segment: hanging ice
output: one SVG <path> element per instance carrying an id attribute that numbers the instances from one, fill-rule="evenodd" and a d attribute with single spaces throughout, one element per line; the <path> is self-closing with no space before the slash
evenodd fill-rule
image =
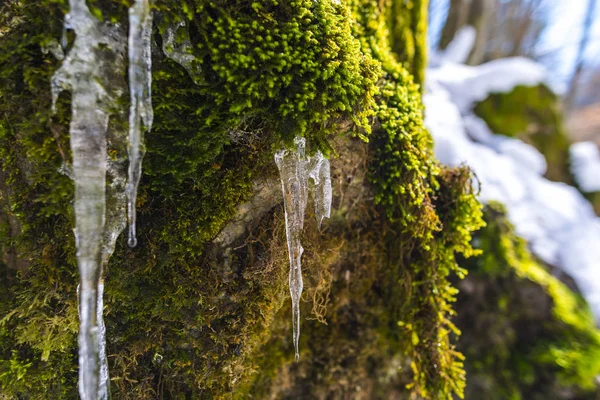
<path id="1" fill-rule="evenodd" d="M 315 156 L 310 160 L 309 167 L 309 175 L 315 184 L 314 200 L 315 206 L 315 216 L 320 229 L 322 222 L 325 217 L 330 218 L 332 195 L 329 160 L 324 157 L 321 152 L 317 152 Z"/>
<path id="2" fill-rule="evenodd" d="M 52 39 L 45 44 L 47 45 L 42 46 L 42 53 L 45 54 L 51 53 L 55 58 L 59 60 L 63 60 L 64 58 L 64 53 L 63 49 L 56 39 Z"/>
<path id="3" fill-rule="evenodd" d="M 294 141 L 297 151 L 281 150 L 275 154 L 275 161 L 279 169 L 284 200 L 287 242 L 290 262 L 289 285 L 292 302 L 293 320 L 293 339 L 295 350 L 295 359 L 299 359 L 298 345 L 300 330 L 300 300 L 303 288 L 301 261 L 303 250 L 300 240 L 303 228 L 305 212 L 308 196 L 308 177 L 315 181 L 315 213 L 319 227 L 323 218 L 330 216 L 331 201 L 332 197 L 329 162 L 319 151 L 313 158 L 305 156 L 305 138 L 296 137 Z"/>
<path id="4" fill-rule="evenodd" d="M 125 153 L 127 134 L 117 128 L 111 132 L 111 159 L 107 154 L 107 131 L 110 114 L 124 90 L 124 60 L 125 40 L 120 27 L 99 21 L 92 15 L 84 0 L 69 0 L 70 9 L 65 18 L 65 29 L 74 29 L 76 36 L 71 49 L 65 57 L 62 65 L 52 77 L 52 106 L 55 111 L 58 96 L 62 90 L 70 90 L 72 94 L 72 115 L 69 132 L 73 162 L 72 169 L 65 165 L 75 183 L 75 197 L 74 202 L 77 257 L 81 280 L 78 292 L 80 304 L 79 357 L 79 391 L 82 399 L 108 399 L 109 386 L 105 339 L 105 329 L 102 317 L 102 281 L 103 270 L 114 249 L 116 239 L 125 226 L 125 180 Z M 151 116 L 151 111 L 145 113 L 145 123 Z"/>
<path id="5" fill-rule="evenodd" d="M 165 55 L 185 68 L 196 84 L 200 84 L 201 80 L 200 75 L 201 69 L 199 65 L 195 62 L 195 58 L 193 54 L 193 47 L 189 38 L 189 34 L 185 30 L 186 22 L 182 20 L 178 23 L 167 26 L 162 36 L 163 42 L 162 48 Z M 185 35 L 183 39 L 177 39 L 177 34 L 180 29 L 184 30 Z"/>
<path id="6" fill-rule="evenodd" d="M 141 174 L 141 165 L 145 150 L 143 142 L 141 124 L 142 120 L 146 130 L 150 131 L 153 120 L 153 113 L 151 101 L 151 45 L 152 17 L 148 0 L 136 0 L 134 6 L 129 9 L 129 45 L 128 49 L 129 65 L 130 108 L 129 121 L 129 144 L 128 148 L 129 162 L 127 193 L 129 232 L 128 243 L 130 247 L 135 247 L 137 243 L 136 232 L 136 205 L 137 191 Z"/>
<path id="7" fill-rule="evenodd" d="M 72 48 L 52 79 L 53 111 L 60 91 L 68 88 L 72 93 L 72 116 L 70 126 L 70 139 L 73 161 L 73 172 L 75 184 L 75 232 L 77 251 L 77 258 L 80 274 L 79 389 L 81 399 L 97 399 L 99 386 L 99 348 L 97 308 L 98 298 L 98 285 L 102 270 L 102 252 L 105 223 L 106 201 L 105 197 L 107 158 L 107 147 L 106 134 L 109 117 L 108 109 L 114 103 L 115 95 L 104 88 L 110 87 L 109 76 L 120 64 L 114 60 L 123 48 L 117 28 L 100 23 L 91 13 L 84 0 L 70 0 L 70 9 L 65 18 L 65 27 L 75 31 L 76 37 Z"/>
<path id="8" fill-rule="evenodd" d="M 98 400 L 109 400 L 110 384 L 108 366 L 106 348 L 106 329 L 103 317 L 103 302 L 104 284 L 101 282 L 98 287 L 97 312 L 97 317 L 99 329 L 99 378 Z"/>
<path id="9" fill-rule="evenodd" d="M 97 317 L 99 329 L 99 374 L 100 376 L 98 392 L 98 399 L 103 400 L 109 400 L 109 376 L 106 352 L 106 330 L 103 318 L 103 299 L 104 285 L 101 281 L 98 286 L 97 309 Z M 80 286 L 77 286 L 77 293 L 78 297 L 81 295 Z M 78 311 L 78 313 L 81 319 L 81 306 Z"/>

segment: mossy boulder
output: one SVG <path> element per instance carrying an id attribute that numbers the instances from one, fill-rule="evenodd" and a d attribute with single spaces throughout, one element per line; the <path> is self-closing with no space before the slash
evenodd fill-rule
<path id="1" fill-rule="evenodd" d="M 600 373 L 600 331 L 596 328 L 589 308 L 581 296 L 531 256 L 524 241 L 516 236 L 503 207 L 495 202 L 485 207 L 484 218 L 487 225 L 474 236 L 474 247 L 482 253 L 460 264 L 469 272 L 466 279 L 459 283 L 460 292 L 457 303 L 458 315 L 456 323 L 463 333 L 459 341 L 459 348 L 466 356 L 467 383 L 466 398 L 478 399 L 483 396 L 487 399 L 596 399 L 595 377 Z"/>
<path id="2" fill-rule="evenodd" d="M 569 150 L 570 142 L 565 129 L 559 97 L 544 84 L 535 86 L 517 86 L 511 91 L 507 93 L 492 93 L 484 100 L 475 105 L 474 112 L 487 123 L 491 130 L 496 133 L 520 139 L 534 146 L 545 156 L 548 166 L 546 177 L 552 180 L 573 183 L 569 170 Z"/>
<path id="3" fill-rule="evenodd" d="M 410 1 L 411 18 L 395 19 L 389 13 L 409 6 L 404 1 L 381 3 L 359 0 L 344 3 L 303 1 L 158 1 L 153 40 L 153 99 L 156 124 L 146 138 L 147 153 L 138 198 L 138 248 L 129 249 L 120 237 L 105 276 L 105 317 L 113 399 L 266 397 L 365 398 L 409 397 L 450 398 L 464 392 L 463 356 L 455 349 L 452 338 L 459 333 L 450 321 L 456 289 L 448 278 L 464 274 L 455 261 L 455 254 L 471 255 L 470 232 L 482 226 L 480 207 L 472 193 L 469 170 L 441 168 L 433 158 L 430 137 L 424 127 L 420 89 L 424 60 L 425 1 Z M 75 398 L 77 394 L 77 270 L 72 215 L 73 183 L 59 171 L 70 162 L 68 129 L 71 101 L 68 92 L 60 96 L 57 115 L 50 114 L 50 77 L 60 64 L 41 49 L 62 34 L 62 19 L 68 8 L 65 0 L 47 0 L 33 6 L 9 0 L 0 19 L 0 172 L 0 249 L 2 254 L 0 304 L 0 384 L 4 398 Z M 305 279 L 300 363 L 293 362 L 284 221 L 273 154 L 298 134 L 307 138 L 310 153 L 318 149 L 331 156 L 335 209 L 321 231 L 307 221 L 303 238 Z M 200 73 L 196 85 L 185 69 L 162 55 L 160 34 L 168 23 L 185 21 Z M 101 0 L 88 2 L 96 17 L 126 26 L 128 2 Z M 110 128 L 119 129 L 126 119 L 116 110 Z M 128 98 L 119 99 L 126 111 Z"/>

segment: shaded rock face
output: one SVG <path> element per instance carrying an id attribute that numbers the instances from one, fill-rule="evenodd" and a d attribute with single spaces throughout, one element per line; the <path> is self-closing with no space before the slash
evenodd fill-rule
<path id="1" fill-rule="evenodd" d="M 516 398 L 551 399 L 596 398 L 595 377 L 600 368 L 597 358 L 600 353 L 600 336 L 588 307 L 580 295 L 569 289 L 570 282 L 563 283 L 528 253 L 526 243 L 515 235 L 502 206 L 491 202 L 484 214 L 488 225 L 474 236 L 475 247 L 482 250 L 483 254 L 461 263 L 469 271 L 469 275 L 457 285 L 460 291 L 456 305 L 458 313 L 456 324 L 462 332 L 458 347 L 466 356 L 467 385 L 466 398 L 477 399 L 483 394 L 490 399 Z"/>

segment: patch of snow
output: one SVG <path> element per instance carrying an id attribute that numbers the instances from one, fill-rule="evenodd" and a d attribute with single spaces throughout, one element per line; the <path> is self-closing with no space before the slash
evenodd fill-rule
<path id="1" fill-rule="evenodd" d="M 529 59 L 522 57 L 514 57 L 496 60 L 477 66 L 469 66 L 447 62 L 441 64 L 439 68 L 428 71 L 428 78 L 436 81 L 443 86 L 451 93 L 453 99 L 463 114 L 469 113 L 474 103 L 484 100 L 490 93 L 507 92 L 520 85 L 533 86 L 547 82 L 547 72 L 542 66 Z"/>
<path id="2" fill-rule="evenodd" d="M 595 142 L 581 142 L 573 144 L 570 148 L 571 171 L 577 183 L 582 190 L 587 193 L 597 192 L 600 191 L 600 150 Z"/>

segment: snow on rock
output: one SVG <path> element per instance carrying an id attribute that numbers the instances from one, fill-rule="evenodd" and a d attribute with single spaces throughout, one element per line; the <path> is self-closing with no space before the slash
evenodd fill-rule
<path id="1" fill-rule="evenodd" d="M 479 66 L 469 66 L 447 62 L 442 63 L 440 67 L 428 70 L 428 76 L 443 86 L 451 93 L 453 100 L 457 105 L 462 113 L 468 113 L 476 102 L 483 100 L 492 92 L 507 92 L 520 85 L 533 86 L 546 81 L 547 73 L 543 67 L 531 60 L 523 57 L 514 57 L 491 61 Z"/>
<path id="2" fill-rule="evenodd" d="M 573 144 L 570 148 L 571 171 L 577 183 L 582 190 L 587 193 L 597 192 L 600 191 L 600 150 L 595 142 L 581 142 Z"/>
<path id="3" fill-rule="evenodd" d="M 591 205 L 576 188 L 563 183 L 550 181 L 544 178 L 547 166 L 544 156 L 533 147 L 519 140 L 494 134 L 483 120 L 473 114 L 472 109 L 475 102 L 483 100 L 492 92 L 508 92 L 518 85 L 532 86 L 544 82 L 546 75 L 542 67 L 532 61 L 522 58 L 503 59 L 475 67 L 456 64 L 452 60 L 462 60 L 460 53 L 466 45 L 459 43 L 454 50 L 444 54 L 428 70 L 424 101 L 426 108 L 425 122 L 433 137 L 435 154 L 442 163 L 452 166 L 467 164 L 473 169 L 480 187 L 481 202 L 499 201 L 506 206 L 509 218 L 515 226 L 517 234 L 528 241 L 531 251 L 541 260 L 560 269 L 573 278 L 592 309 L 598 323 L 600 323 L 600 222 Z M 582 143 L 572 146 L 573 172 L 584 191 L 600 190 L 600 152 L 594 144 Z M 467 32 L 459 40 L 467 41 Z"/>
<path id="4" fill-rule="evenodd" d="M 572 278 L 576 281 L 579 288 L 594 312 L 598 323 L 598 311 L 600 308 L 600 295 L 598 279 L 599 274 L 598 269 L 600 261 L 600 219 L 591 219 L 576 226 L 572 226 L 571 231 L 567 231 L 563 232 L 564 240 L 559 252 L 560 258 L 563 264 L 563 270 L 567 271 Z"/>
<path id="5" fill-rule="evenodd" d="M 441 55 L 445 61 L 457 63 L 465 63 L 474 45 L 476 37 L 476 31 L 474 27 L 467 25 L 459 30 L 452 41 L 442 53 Z"/>

